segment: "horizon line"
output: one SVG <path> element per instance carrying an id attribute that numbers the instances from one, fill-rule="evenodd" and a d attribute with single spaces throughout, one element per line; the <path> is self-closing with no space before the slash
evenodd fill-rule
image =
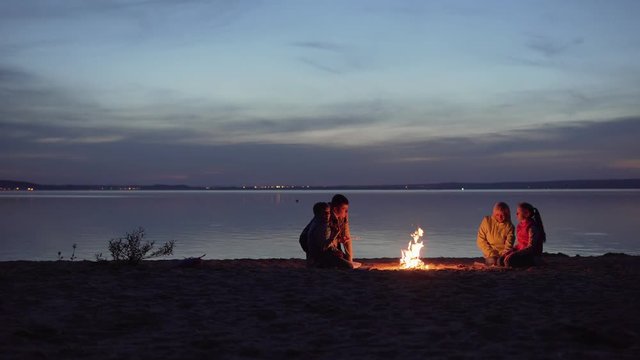
<path id="1" fill-rule="evenodd" d="M 586 189 L 590 186 L 599 185 L 594 188 L 640 188 L 640 178 L 626 178 L 622 179 L 594 179 L 550 180 L 522 181 L 478 182 L 461 182 L 455 181 L 431 183 L 389 184 L 323 185 L 281 185 L 277 184 L 259 185 L 208 185 L 164 184 L 40 184 L 27 181 L 7 180 L 0 180 L 0 190 L 18 190 L 22 188 L 34 190 L 65 190 L 83 190 L 160 190 L 164 189 L 171 190 L 222 190 L 226 189 L 249 190 L 305 190 L 358 189 L 417 190 L 421 189 L 442 190 L 454 190 L 459 189 L 463 190 L 490 189 L 506 189 L 557 188 L 568 189 L 573 188 Z"/>

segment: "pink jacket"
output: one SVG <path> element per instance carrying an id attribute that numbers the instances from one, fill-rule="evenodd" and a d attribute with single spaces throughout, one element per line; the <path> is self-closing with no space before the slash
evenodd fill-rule
<path id="1" fill-rule="evenodd" d="M 517 242 L 515 248 L 518 252 L 530 254 L 534 256 L 541 256 L 543 248 L 543 235 L 536 223 L 529 219 L 519 222 L 516 229 L 516 234 Z"/>

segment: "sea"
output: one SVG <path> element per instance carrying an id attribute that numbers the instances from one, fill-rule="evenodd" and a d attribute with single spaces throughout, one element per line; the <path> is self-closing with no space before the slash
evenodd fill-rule
<path id="1" fill-rule="evenodd" d="M 461 190 L 345 190 L 317 191 L 313 190 L 161 191 L 0 191 L 0 261 L 25 260 L 94 260 L 98 257 L 109 259 L 108 243 L 140 228 L 144 230 L 144 241 L 153 241 L 157 246 L 171 240 L 175 241 L 174 254 L 163 259 L 178 259 L 202 256 L 206 259 L 275 258 L 303 258 L 304 254 L 298 243 L 299 234 L 312 217 L 312 204 L 321 201 L 329 201 L 335 193 L 343 193 L 350 200 L 349 217 L 356 258 L 398 258 L 411 240 L 410 234 L 419 227 L 424 230 L 422 257 L 481 257 L 476 245 L 477 229 L 483 216 L 490 215 L 494 202 L 505 201 L 510 205 L 514 226 L 516 222 L 515 209 L 519 202 L 526 201 L 537 207 L 541 213 L 547 235 L 544 252 L 591 256 L 613 253 L 640 255 L 640 240 L 637 233 L 640 216 L 640 190 Z"/>

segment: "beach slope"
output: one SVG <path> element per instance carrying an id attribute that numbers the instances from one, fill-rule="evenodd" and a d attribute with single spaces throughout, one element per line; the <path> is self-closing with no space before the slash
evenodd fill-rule
<path id="1" fill-rule="evenodd" d="M 597 257 L 544 256 L 544 266 L 517 270 L 486 268 L 473 263 L 479 259 L 425 259 L 435 270 L 397 270 L 397 259 L 362 259 L 368 269 L 351 271 L 308 269 L 299 259 L 237 260 L 208 260 L 191 267 L 181 267 L 179 260 L 149 261 L 137 266 L 118 266 L 111 262 L 0 262 L 0 354 L 6 359 L 60 358 L 116 359 L 135 358 L 182 359 L 218 358 L 323 359 L 343 358 L 360 359 L 395 358 L 635 358 L 640 349 L 640 257 L 611 254 Z"/>

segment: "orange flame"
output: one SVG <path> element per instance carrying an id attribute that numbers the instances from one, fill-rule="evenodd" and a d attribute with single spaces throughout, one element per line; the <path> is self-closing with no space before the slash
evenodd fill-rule
<path id="1" fill-rule="evenodd" d="M 405 249 L 401 250 L 400 269 L 427 269 L 430 267 L 420 259 L 420 253 L 424 245 L 421 239 L 425 232 L 419 227 L 415 232 L 411 233 L 412 240 L 409 242 L 408 249 L 404 250 Z"/>

